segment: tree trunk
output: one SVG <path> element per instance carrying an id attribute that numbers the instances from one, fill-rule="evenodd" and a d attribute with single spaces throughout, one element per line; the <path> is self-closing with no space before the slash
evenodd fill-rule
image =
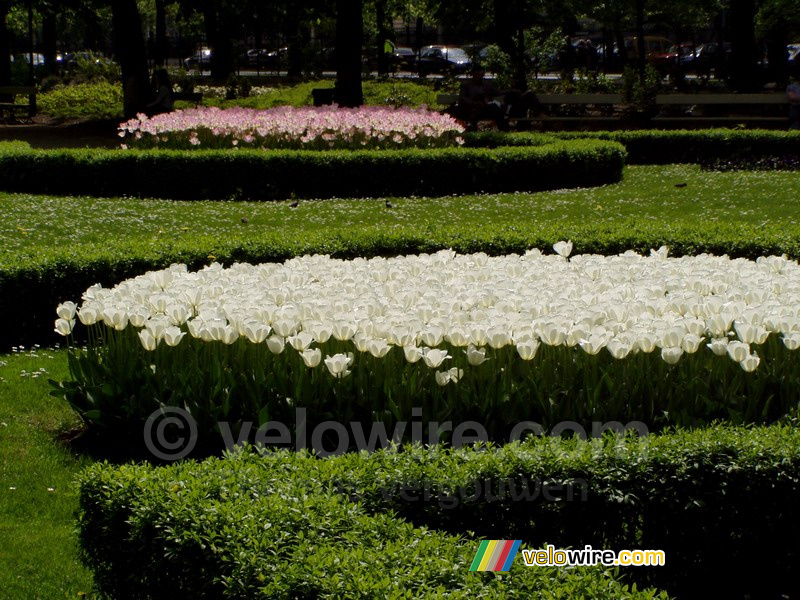
<path id="1" fill-rule="evenodd" d="M 756 9 L 754 0 L 731 0 L 729 16 L 731 46 L 730 83 L 732 88 L 737 91 L 752 91 L 761 87 L 757 82 L 755 61 L 756 51 L 754 24 Z"/>
<path id="2" fill-rule="evenodd" d="M 165 66 L 168 56 L 166 29 L 166 0 L 155 0 L 156 16 L 156 36 L 154 61 L 156 65 Z"/>
<path id="3" fill-rule="evenodd" d="M 382 75 L 388 73 L 390 66 L 390 59 L 392 58 L 386 51 L 386 42 L 389 37 L 389 31 L 386 23 L 387 19 L 386 10 L 386 0 L 376 0 L 375 4 L 377 29 L 376 45 L 377 51 L 377 63 L 378 73 Z"/>
<path id="4" fill-rule="evenodd" d="M 644 81 L 645 71 L 647 60 L 647 53 L 644 35 L 644 13 L 645 9 L 644 0 L 636 0 L 635 12 L 637 45 L 636 54 L 637 52 L 637 68 L 642 84 Z"/>
<path id="5" fill-rule="evenodd" d="M 337 71 L 335 100 L 340 106 L 351 107 L 361 106 L 363 102 L 363 96 L 361 80 L 361 52 L 363 32 L 362 21 L 362 0 L 337 0 L 336 5 L 337 10 L 336 23 L 336 59 Z"/>
<path id="6" fill-rule="evenodd" d="M 57 22 L 56 13 L 48 11 L 43 13 L 42 18 L 42 29 L 43 51 L 45 66 L 48 73 L 52 74 L 57 71 Z"/>
<path id="7" fill-rule="evenodd" d="M 233 47 L 230 32 L 230 20 L 227 10 L 219 6 L 217 0 L 205 0 L 203 13 L 207 39 L 212 52 L 210 67 L 212 79 L 223 82 L 235 71 Z"/>
<path id="8" fill-rule="evenodd" d="M 151 94 L 149 83 L 146 47 L 136 0 L 112 0 L 112 22 L 115 54 L 119 62 L 122 74 L 124 111 L 126 118 L 133 118 L 147 103 Z"/>
<path id="9" fill-rule="evenodd" d="M 767 43 L 767 53 L 769 68 L 769 80 L 777 83 L 778 87 L 782 88 L 786 86 L 788 78 L 788 60 L 786 48 L 788 43 L 790 43 L 789 32 L 785 29 L 776 29 L 771 31 Z"/>
<path id="10" fill-rule="evenodd" d="M 10 38 L 7 26 L 6 19 L 10 9 L 10 4 L 4 1 L 0 1 L 0 85 L 11 85 Z M 4 98 L 0 97 L 0 101 L 11 101 Z"/>

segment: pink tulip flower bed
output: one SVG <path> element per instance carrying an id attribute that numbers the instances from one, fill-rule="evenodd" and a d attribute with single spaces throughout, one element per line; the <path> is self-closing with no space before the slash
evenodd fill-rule
<path id="1" fill-rule="evenodd" d="M 171 112 L 149 118 L 142 114 L 120 125 L 119 134 L 124 140 L 123 147 L 181 149 L 261 148 L 266 149 L 307 149 L 312 150 L 347 149 L 441 148 L 463 144 L 461 136 L 464 130 L 453 117 L 424 109 L 418 109 L 366 106 L 352 109 L 333 106 L 317 107 L 286 107 L 264 110 L 241 108 L 222 109 L 205 107 Z"/>

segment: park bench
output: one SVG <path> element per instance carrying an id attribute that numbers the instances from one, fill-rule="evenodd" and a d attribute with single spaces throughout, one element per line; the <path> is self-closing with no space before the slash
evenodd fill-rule
<path id="1" fill-rule="evenodd" d="M 203 94 L 194 92 L 190 93 L 186 92 L 173 92 L 173 101 L 183 101 L 191 103 L 194 103 L 196 109 L 199 106 L 203 98 Z"/>
<path id="2" fill-rule="evenodd" d="M 780 125 L 787 123 L 788 98 L 782 93 L 753 93 L 733 94 L 697 93 L 695 94 L 660 94 L 656 96 L 655 103 L 659 113 L 652 118 L 652 124 L 668 124 L 684 126 L 700 126 L 733 124 Z"/>
<path id="3" fill-rule="evenodd" d="M 16 111 L 25 111 L 30 119 L 36 115 L 36 88 L 24 86 L 0 86 L 0 115 L 7 113 L 13 114 Z M 25 103 L 16 103 L 16 96 L 27 96 L 29 102 Z"/>
<path id="4" fill-rule="evenodd" d="M 586 94 L 571 94 L 553 93 L 551 94 L 536 94 L 536 98 L 540 106 L 540 114 L 530 114 L 522 116 L 510 117 L 511 125 L 518 127 L 523 123 L 538 123 L 543 124 L 547 122 L 560 123 L 606 123 L 619 121 L 623 115 L 621 111 L 623 100 L 621 94 L 606 94 L 602 93 Z M 441 106 L 453 106 L 457 101 L 459 96 L 455 94 L 438 94 L 437 101 Z"/>

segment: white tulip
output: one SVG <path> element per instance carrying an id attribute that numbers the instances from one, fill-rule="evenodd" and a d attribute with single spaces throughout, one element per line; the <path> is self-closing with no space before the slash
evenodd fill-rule
<path id="1" fill-rule="evenodd" d="M 109 307 L 103 311 L 103 321 L 109 326 L 121 332 L 128 325 L 128 317 L 127 312 L 118 308 Z"/>
<path id="2" fill-rule="evenodd" d="M 243 332 L 245 337 L 252 343 L 258 344 L 265 341 L 271 330 L 269 326 L 259 321 L 252 320 L 243 324 Z"/>
<path id="3" fill-rule="evenodd" d="M 750 354 L 750 350 L 749 345 L 739 341 L 732 341 L 728 343 L 726 350 L 730 358 L 736 362 L 742 363 Z"/>
<path id="4" fill-rule="evenodd" d="M 281 354 L 284 350 L 285 344 L 284 337 L 277 335 L 273 335 L 266 340 L 266 342 L 269 350 L 274 354 Z"/>
<path id="5" fill-rule="evenodd" d="M 320 364 L 322 357 L 321 351 L 318 347 L 314 349 L 307 349 L 303 350 L 300 354 L 306 366 L 310 368 L 315 368 Z"/>
<path id="6" fill-rule="evenodd" d="M 532 338 L 530 339 L 516 344 L 516 348 L 519 355 L 523 360 L 532 360 L 535 356 L 540 345 L 538 341 Z"/>
<path id="7" fill-rule="evenodd" d="M 450 382 L 451 378 L 449 371 L 437 371 L 435 374 L 435 380 L 438 385 L 444 387 Z"/>
<path id="8" fill-rule="evenodd" d="M 791 350 L 795 350 L 800 348 L 800 333 L 791 333 L 789 334 L 784 334 L 782 339 L 784 344 L 787 349 Z"/>
<path id="9" fill-rule="evenodd" d="M 661 353 L 662 359 L 668 364 L 673 365 L 677 364 L 683 353 L 683 349 L 679 347 L 663 347 Z"/>
<path id="10" fill-rule="evenodd" d="M 78 313 L 78 317 L 82 324 L 89 326 L 95 324 L 100 317 L 100 315 L 97 309 L 93 307 L 89 306 L 83 306 Z"/>
<path id="11" fill-rule="evenodd" d="M 439 349 L 423 349 L 423 357 L 424 361 L 429 368 L 437 368 L 446 360 L 451 358 L 447 352 Z"/>
<path id="12" fill-rule="evenodd" d="M 756 337 L 756 327 L 752 325 L 746 323 L 738 322 L 738 321 L 734 323 L 734 328 L 741 342 L 746 344 L 750 344 L 754 342 Z"/>
<path id="13" fill-rule="evenodd" d="M 751 354 L 746 358 L 742 361 L 739 362 L 742 369 L 747 372 L 753 372 L 758 366 L 760 362 L 760 358 L 755 354 Z"/>
<path id="14" fill-rule="evenodd" d="M 444 331 L 441 327 L 431 327 L 421 333 L 421 341 L 426 345 L 430 347 L 435 347 L 439 345 L 443 339 Z"/>
<path id="15" fill-rule="evenodd" d="M 149 330 L 145 329 L 141 329 L 138 334 L 143 347 L 148 351 L 154 351 L 158 344 L 158 340 L 154 337 L 152 335 Z"/>
<path id="16" fill-rule="evenodd" d="M 471 343 L 477 347 L 481 347 L 487 345 L 488 340 L 488 336 L 486 330 L 480 327 L 476 327 L 471 329 L 470 336 Z"/>
<path id="17" fill-rule="evenodd" d="M 345 341 L 350 340 L 355 333 L 355 327 L 353 323 L 345 321 L 336 321 L 332 326 L 333 337 L 340 341 Z"/>
<path id="18" fill-rule="evenodd" d="M 326 357 L 324 362 L 330 373 L 332 375 L 336 378 L 343 378 L 350 374 L 351 371 L 348 368 L 352 362 L 352 357 L 341 353 Z"/>
<path id="19" fill-rule="evenodd" d="M 714 354 L 718 356 L 722 356 L 727 353 L 728 339 L 726 338 L 713 338 L 707 346 Z"/>
<path id="20" fill-rule="evenodd" d="M 541 341 L 546 344 L 552 346 L 558 346 L 563 344 L 566 339 L 566 333 L 565 329 L 554 323 L 548 323 L 543 325 L 539 333 Z"/>
<path id="21" fill-rule="evenodd" d="M 186 334 L 185 332 L 181 331 L 178 327 L 170 326 L 164 330 L 164 334 L 163 338 L 166 344 L 171 347 L 177 346 Z"/>
<path id="22" fill-rule="evenodd" d="M 383 358 L 389 351 L 391 347 L 385 340 L 381 339 L 373 339 L 368 342 L 368 350 L 373 357 L 378 358 Z"/>
<path id="23" fill-rule="evenodd" d="M 620 360 L 628 356 L 632 349 L 632 345 L 628 344 L 616 339 L 612 339 L 607 343 L 606 348 L 608 351 L 615 359 Z"/>
<path id="24" fill-rule="evenodd" d="M 657 343 L 658 339 L 654 333 L 648 333 L 642 333 L 637 340 L 637 345 L 640 350 L 645 353 L 650 353 L 657 347 Z"/>
<path id="25" fill-rule="evenodd" d="M 407 362 L 411 363 L 415 363 L 419 361 L 423 357 L 423 353 L 422 349 L 412 345 L 408 345 L 403 347 L 405 358 Z"/>
<path id="26" fill-rule="evenodd" d="M 68 336 L 72 331 L 74 327 L 75 323 L 75 319 L 68 319 L 60 318 L 55 321 L 55 327 L 54 331 L 59 334 L 63 336 Z"/>
<path id="27" fill-rule="evenodd" d="M 704 338 L 703 338 L 691 333 L 687 333 L 683 338 L 681 342 L 681 348 L 688 354 L 692 354 L 696 352 L 699 348 Z"/>
<path id="28" fill-rule="evenodd" d="M 588 355 L 596 355 L 602 348 L 606 346 L 608 339 L 606 335 L 591 334 L 588 339 L 583 339 L 578 342 L 580 346 Z"/>
<path id="29" fill-rule="evenodd" d="M 462 347 L 470 345 L 470 339 L 463 330 L 458 328 L 454 328 L 446 334 L 445 334 L 444 338 L 451 344 L 456 347 Z"/>
<path id="30" fill-rule="evenodd" d="M 61 320 L 70 321 L 74 319 L 76 315 L 76 309 L 77 307 L 75 303 L 71 301 L 67 301 L 58 305 L 57 311 L 56 311 Z"/>
<path id="31" fill-rule="evenodd" d="M 299 352 L 306 350 L 314 341 L 314 337 L 309 333 L 305 331 L 301 331 L 295 335 L 288 337 L 287 340 L 292 347 Z"/>
<path id="32" fill-rule="evenodd" d="M 560 241 L 553 245 L 553 250 L 559 255 L 564 258 L 567 258 L 572 253 L 573 245 L 571 241 Z"/>
<path id="33" fill-rule="evenodd" d="M 486 354 L 484 349 L 479 349 L 472 345 L 469 345 L 467 349 L 464 351 L 467 357 L 468 363 L 472 366 L 478 366 L 482 364 L 487 361 Z"/>
<path id="34" fill-rule="evenodd" d="M 186 322 L 189 315 L 189 312 L 186 306 L 182 304 L 172 304 L 167 307 L 166 313 L 172 322 L 173 325 L 179 326 Z"/>

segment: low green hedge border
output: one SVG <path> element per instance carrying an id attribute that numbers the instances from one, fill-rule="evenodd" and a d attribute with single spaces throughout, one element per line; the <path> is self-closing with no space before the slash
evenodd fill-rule
<path id="1" fill-rule="evenodd" d="M 501 133 L 497 132 L 473 133 L 465 135 L 466 145 L 470 147 L 541 146 L 549 136 L 562 140 L 599 139 L 617 142 L 623 145 L 628 153 L 627 164 L 705 163 L 716 160 L 727 160 L 745 157 L 751 159 L 765 157 L 800 156 L 800 133 L 790 131 L 709 129 L 711 130 L 643 130 L 592 132 L 551 132 L 547 134 L 533 133 Z"/>
<path id="2" fill-rule="evenodd" d="M 264 200 L 300 198 L 362 197 L 433 195 L 512 191 L 533 191 L 595 186 L 621 181 L 626 152 L 619 144 L 595 140 L 555 141 L 534 147 L 486 149 L 470 148 L 383 151 L 288 151 L 228 150 L 220 151 L 16 150 L 0 152 L 0 188 L 7 191 L 64 195 L 131 196 L 177 199 L 243 199 Z"/>
<path id="3" fill-rule="evenodd" d="M 518 555 L 509 577 L 468 574 L 467 569 L 478 543 L 454 537 L 471 531 L 476 539 L 522 539 L 526 545 L 605 549 L 658 549 L 666 551 L 666 566 L 623 570 L 625 577 L 696 597 L 776 597 L 794 588 L 793 572 L 800 556 L 800 522 L 794 517 L 800 496 L 800 432 L 790 425 L 755 428 L 720 427 L 639 438 L 607 436 L 594 442 L 545 437 L 490 451 L 407 448 L 402 452 L 384 451 L 321 460 L 300 452 L 238 452 L 221 459 L 180 463 L 166 467 L 93 465 L 80 475 L 79 537 L 83 555 L 102 590 L 118 598 L 163 597 L 327 597 L 338 594 L 350 597 L 389 597 L 390 588 L 419 597 L 525 597 L 557 587 L 561 597 L 638 597 L 596 570 L 526 568 Z M 531 499 L 514 498 L 509 481 L 541 487 Z M 572 500 L 565 492 L 572 485 Z"/>
<path id="4" fill-rule="evenodd" d="M 450 248 L 462 253 L 483 252 L 492 255 L 522 253 L 533 247 L 547 249 L 562 238 L 574 241 L 573 254 L 593 253 L 611 256 L 631 249 L 645 253 L 666 243 L 672 255 L 721 254 L 754 259 L 760 256 L 787 254 L 793 258 L 800 257 L 800 225 L 791 224 L 757 227 L 701 222 L 688 226 L 676 226 L 669 223 L 621 222 L 564 226 L 555 224 L 533 230 L 514 226 L 485 226 L 478 230 L 455 225 L 444 225 L 436 230 L 409 225 L 401 230 L 388 231 L 379 227 L 343 232 L 307 234 L 301 238 L 288 236 L 279 231 L 264 232 L 254 239 L 224 239 L 212 236 L 199 236 L 188 240 L 132 243 L 104 246 L 88 245 L 42 249 L 18 258 L 18 263 L 0 268 L 0 312 L 13 316 L 0 331 L 0 347 L 7 349 L 18 344 L 55 343 L 64 339 L 52 332 L 56 306 L 67 299 L 78 300 L 86 289 L 97 282 L 109 287 L 125 279 L 175 263 L 183 263 L 195 270 L 214 260 L 226 265 L 236 262 L 262 263 L 280 261 L 306 254 L 325 254 L 345 258 L 416 254 Z"/>
<path id="5" fill-rule="evenodd" d="M 222 460 L 212 460 L 200 464 L 187 462 L 156 470 L 145 466 L 96 464 L 80 475 L 79 536 L 83 560 L 94 570 L 96 583 L 102 592 L 116 599 L 233 598 L 464 598 L 668 598 L 667 594 L 649 590 L 639 591 L 622 582 L 622 573 L 597 568 L 569 568 L 525 567 L 520 553 L 508 574 L 469 572 L 479 541 L 416 526 L 389 513 L 377 514 L 362 502 L 351 502 L 333 481 L 339 468 L 351 469 L 343 463 L 322 462 L 308 456 L 282 453 L 260 457 L 244 453 Z"/>

